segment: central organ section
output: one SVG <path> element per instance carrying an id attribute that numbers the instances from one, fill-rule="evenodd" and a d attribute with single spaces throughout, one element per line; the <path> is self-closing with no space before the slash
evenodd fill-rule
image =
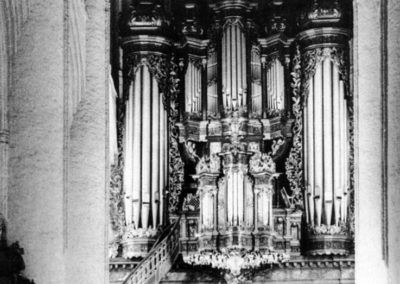
<path id="1" fill-rule="evenodd" d="M 340 1 L 333 1 L 327 9 L 328 0 L 301 6 L 297 20 L 287 18 L 288 3 L 280 1 L 220 0 L 210 1 L 180 1 L 176 8 L 170 7 L 169 13 L 175 13 L 175 24 L 162 1 L 135 1 L 122 26 L 123 71 L 120 138 L 123 153 L 120 165 L 123 174 L 122 201 L 116 206 L 120 211 L 116 243 L 124 258 L 145 257 L 152 246 L 176 222 L 180 223 L 180 252 L 185 262 L 194 265 L 206 265 L 227 271 L 230 276 L 237 277 L 243 270 L 286 261 L 291 257 L 327 255 L 346 255 L 352 253 L 353 197 L 352 193 L 353 125 L 349 51 L 350 34 L 346 27 Z"/>

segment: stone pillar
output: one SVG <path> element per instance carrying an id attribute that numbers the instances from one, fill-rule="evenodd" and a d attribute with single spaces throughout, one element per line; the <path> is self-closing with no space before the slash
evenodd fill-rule
<path id="1" fill-rule="evenodd" d="M 368 1 L 354 1 L 354 59 L 355 127 L 355 144 L 359 146 L 355 148 L 355 198 L 356 202 L 355 277 L 357 283 L 398 283 L 400 278 L 399 271 L 399 221 L 398 214 L 400 198 L 398 189 L 399 171 L 399 152 L 398 145 L 399 129 L 396 123 L 399 114 L 398 77 L 398 64 L 391 64 L 399 60 L 398 32 L 399 18 L 399 1 L 384 1 L 372 0 Z"/>
<path id="2" fill-rule="evenodd" d="M 9 241 L 19 241 L 25 251 L 26 275 L 37 283 L 106 283 L 108 279 L 106 259 L 106 171 L 107 146 L 106 127 L 106 106 L 108 95 L 108 78 L 105 28 L 107 11 L 104 3 L 93 1 L 74 3 L 31 0 L 30 5 L 30 17 L 22 27 L 13 71 L 14 85 L 10 98 L 10 150 L 9 171 L 10 175 L 8 203 L 9 210 Z M 86 18 L 86 24 L 81 21 Z"/>
<path id="3" fill-rule="evenodd" d="M 25 273 L 37 283 L 65 283 L 66 272 L 65 267 L 66 262 L 65 255 L 65 193 L 63 161 L 64 117 L 63 36 L 61 32 L 64 28 L 63 15 L 63 2 L 31 0 L 29 19 L 21 30 L 20 44 L 15 59 L 14 69 L 15 79 L 9 102 L 10 134 L 10 145 L 8 207 L 8 235 L 10 242 L 19 241 L 25 252 L 24 258 L 26 265 Z"/>
<path id="4" fill-rule="evenodd" d="M 85 33 L 86 37 L 85 68 L 86 75 L 85 90 L 81 98 L 77 98 L 75 113 L 71 122 L 68 146 L 66 154 L 68 171 L 67 176 L 67 190 L 65 194 L 66 222 L 66 279 L 64 283 L 108 283 L 108 264 L 107 260 L 108 250 L 108 242 L 107 238 L 109 209 L 108 205 L 109 175 L 108 128 L 107 130 L 109 105 L 108 97 L 109 85 L 109 63 L 107 27 L 108 7 L 104 1 L 88 0 L 82 9 L 86 10 L 86 26 Z"/>

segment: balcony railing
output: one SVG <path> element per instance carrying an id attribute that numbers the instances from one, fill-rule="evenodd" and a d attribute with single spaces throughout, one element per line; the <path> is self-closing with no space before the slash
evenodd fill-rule
<path id="1" fill-rule="evenodd" d="M 161 239 L 142 261 L 126 278 L 123 282 L 123 284 L 142 284 L 159 283 L 161 279 L 170 269 L 179 253 L 179 246 L 180 218 L 175 223 L 170 225 L 165 231 L 165 237 Z"/>

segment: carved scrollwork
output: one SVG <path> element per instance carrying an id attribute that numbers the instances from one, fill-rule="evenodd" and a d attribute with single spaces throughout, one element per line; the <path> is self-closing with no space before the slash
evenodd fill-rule
<path id="1" fill-rule="evenodd" d="M 335 225 L 327 226 L 328 225 L 323 224 L 319 226 L 313 225 L 309 225 L 307 228 L 309 234 L 312 235 L 348 235 L 349 228 L 347 224 L 345 222 L 341 222 L 339 225 Z"/>
<path id="2" fill-rule="evenodd" d="M 179 117 L 179 102 L 178 98 L 179 92 L 179 80 L 177 77 L 178 65 L 175 63 L 174 58 L 171 58 L 166 90 L 165 97 L 168 103 L 169 109 L 168 121 L 169 129 L 169 191 L 168 189 L 169 197 L 169 212 L 175 212 L 178 208 L 179 196 L 180 196 L 184 179 L 184 164 L 181 157 L 179 149 L 179 129 L 176 124 Z"/>
<path id="3" fill-rule="evenodd" d="M 301 93 L 304 100 L 304 104 L 306 104 L 309 91 L 309 80 L 314 76 L 316 69 L 316 65 L 326 58 L 330 58 L 332 62 L 338 66 L 340 79 L 344 82 L 346 90 L 348 87 L 348 65 L 346 64 L 347 60 L 347 54 L 343 48 L 337 47 L 325 47 L 323 48 L 317 48 L 310 50 L 305 51 L 303 55 L 302 62 L 304 62 L 305 66 L 303 70 L 302 87 Z M 347 96 L 350 94 L 346 91 Z"/>
<path id="4" fill-rule="evenodd" d="M 135 77 L 135 74 L 142 65 L 146 65 L 148 67 L 151 74 L 156 79 L 161 93 L 168 87 L 168 73 L 170 68 L 167 56 L 162 54 L 147 54 L 133 53 L 125 58 L 125 63 L 127 70 L 128 68 L 127 76 L 129 79 L 129 81 L 133 81 Z M 164 92 L 163 100 L 165 108 L 167 106 L 166 101 L 166 95 Z"/>
<path id="5" fill-rule="evenodd" d="M 293 144 L 288 158 L 286 161 L 286 174 L 289 181 L 293 199 L 296 204 L 302 205 L 303 177 L 303 144 L 302 131 L 303 127 L 302 108 L 302 100 L 300 91 L 301 89 L 301 56 L 299 46 L 297 46 L 293 61 L 293 71 L 291 72 L 292 80 L 291 86 L 293 91 L 293 105 L 292 107 L 295 120 L 293 128 Z"/>
<path id="6" fill-rule="evenodd" d="M 117 163 L 111 166 L 110 187 L 110 215 L 112 228 L 114 232 L 118 235 L 122 234 L 123 229 L 125 222 L 123 195 L 124 196 L 122 185 L 123 175 L 123 162 L 121 158 L 119 158 Z"/>
<path id="7" fill-rule="evenodd" d="M 121 239 L 125 228 L 125 214 L 124 201 L 123 178 L 123 170 L 124 166 L 123 151 L 124 115 L 123 106 L 125 104 L 120 104 L 119 115 L 117 118 L 117 132 L 118 154 L 115 164 L 111 165 L 110 181 L 109 186 L 109 196 L 110 200 L 109 204 L 110 208 L 110 217 L 111 227 L 115 236 L 110 237 L 109 248 L 109 257 L 112 258 L 116 257 L 118 254 L 118 250 L 121 243 Z"/>

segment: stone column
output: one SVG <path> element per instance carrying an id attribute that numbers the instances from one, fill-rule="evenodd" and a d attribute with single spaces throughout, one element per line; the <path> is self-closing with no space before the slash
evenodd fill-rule
<path id="1" fill-rule="evenodd" d="M 60 32 L 64 29 L 63 16 L 63 2 L 39 1 L 31 1 L 30 11 L 30 18 L 22 30 L 22 35 L 19 40 L 19 46 L 15 59 L 13 73 L 18 75 L 9 98 L 10 132 L 8 212 L 8 237 L 11 242 L 18 241 L 25 251 L 24 258 L 26 266 L 25 273 L 37 283 L 65 283 L 66 272 L 65 267 L 65 220 L 64 201 L 65 196 L 63 162 L 64 116 L 63 38 Z"/>

